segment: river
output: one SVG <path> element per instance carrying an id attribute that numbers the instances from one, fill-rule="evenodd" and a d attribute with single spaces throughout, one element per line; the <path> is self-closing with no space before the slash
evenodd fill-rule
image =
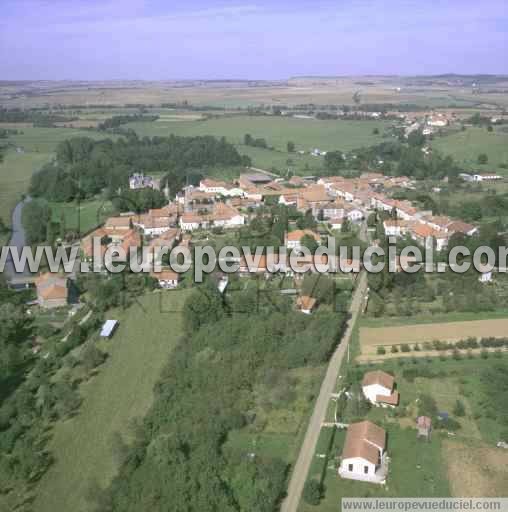
<path id="1" fill-rule="evenodd" d="M 28 195 L 24 200 L 20 201 L 13 210 L 11 224 L 12 234 L 9 242 L 9 246 L 14 246 L 18 248 L 19 254 L 26 245 L 26 236 L 22 221 L 22 212 L 24 205 L 31 201 L 31 199 Z M 20 273 L 16 272 L 10 255 L 5 264 L 4 273 L 8 281 L 14 277 L 29 276 L 30 274 L 29 270 L 27 269 Z"/>

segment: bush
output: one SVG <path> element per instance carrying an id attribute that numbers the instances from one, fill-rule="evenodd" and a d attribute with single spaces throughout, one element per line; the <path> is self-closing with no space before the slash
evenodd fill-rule
<path id="1" fill-rule="evenodd" d="M 382 346 L 378 346 L 377 349 L 377 353 L 378 355 L 382 355 L 386 354 L 386 351 L 384 347 Z"/>
<path id="2" fill-rule="evenodd" d="M 465 416 L 466 410 L 465 412 L 465 407 L 462 401 L 458 400 L 457 399 L 453 410 L 453 414 L 459 417 L 461 417 Z"/>
<path id="3" fill-rule="evenodd" d="M 416 351 L 420 351 L 421 350 L 419 344 L 415 344 L 414 346 L 414 350 Z"/>
<path id="4" fill-rule="evenodd" d="M 482 358 L 484 359 L 488 359 L 489 355 L 489 353 L 486 349 L 482 349 L 480 353 Z"/>
<path id="5" fill-rule="evenodd" d="M 405 353 L 410 352 L 411 350 L 410 346 L 407 344 L 402 344 L 401 347 L 401 351 Z"/>
<path id="6" fill-rule="evenodd" d="M 397 346 L 396 345 L 392 345 L 391 348 L 391 353 L 398 353 L 399 351 Z"/>
<path id="7" fill-rule="evenodd" d="M 319 505 L 324 493 L 323 485 L 315 479 L 311 479 L 306 482 L 304 486 L 303 493 L 303 499 L 309 504 L 314 506 Z"/>

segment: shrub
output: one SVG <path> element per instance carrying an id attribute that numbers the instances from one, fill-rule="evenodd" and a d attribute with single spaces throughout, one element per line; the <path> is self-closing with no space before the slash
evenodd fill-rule
<path id="1" fill-rule="evenodd" d="M 419 344 L 415 344 L 414 346 L 414 350 L 416 351 L 420 351 L 421 350 Z"/>
<path id="2" fill-rule="evenodd" d="M 386 354 L 386 349 L 382 346 L 378 346 L 377 349 L 377 353 L 378 355 L 382 355 Z"/>
<path id="3" fill-rule="evenodd" d="M 462 401 L 458 400 L 457 399 L 453 410 L 453 414 L 459 417 L 461 417 L 465 416 L 465 407 Z"/>
<path id="4" fill-rule="evenodd" d="M 402 344 L 401 347 L 401 351 L 406 353 L 411 351 L 411 349 L 409 345 L 407 344 Z"/>
<path id="5" fill-rule="evenodd" d="M 303 497 L 306 502 L 311 505 L 315 506 L 319 504 L 323 496 L 323 485 L 315 479 L 311 479 L 306 482 L 304 486 L 303 493 Z"/>
<path id="6" fill-rule="evenodd" d="M 455 348 L 453 351 L 452 356 L 455 360 L 459 360 L 461 359 L 461 355 L 458 349 Z"/>
<path id="7" fill-rule="evenodd" d="M 484 359 L 488 359 L 489 355 L 488 351 L 484 349 L 482 349 L 480 353 L 482 358 Z"/>
<path id="8" fill-rule="evenodd" d="M 396 345 L 392 345 L 391 348 L 391 353 L 398 353 L 399 351 L 397 346 Z"/>

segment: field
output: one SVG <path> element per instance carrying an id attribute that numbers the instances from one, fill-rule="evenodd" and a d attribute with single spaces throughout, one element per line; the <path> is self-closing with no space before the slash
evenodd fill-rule
<path id="1" fill-rule="evenodd" d="M 19 200 L 22 194 L 27 192 L 31 175 L 53 159 L 56 147 L 59 142 L 73 136 L 86 136 L 94 138 L 104 138 L 102 134 L 95 132 L 62 128 L 35 128 L 28 126 L 21 127 L 15 124 L 9 124 L 8 127 L 18 129 L 20 133 L 10 136 L 4 142 L 11 146 L 4 155 L 4 159 L 0 166 L 0 216 L 6 223 L 10 224 L 11 211 Z M 15 151 L 15 147 L 21 148 L 20 152 Z"/>
<path id="2" fill-rule="evenodd" d="M 430 325 L 422 324 L 416 324 L 404 326 L 375 328 L 369 327 L 360 327 L 360 342 L 362 354 L 375 353 L 377 345 L 394 345 L 406 343 L 421 343 L 434 340 L 449 341 L 457 341 L 470 337 L 505 337 L 508 331 L 508 318 L 480 320 L 461 322 L 435 323 Z"/>
<path id="3" fill-rule="evenodd" d="M 443 107 L 454 105 L 465 107 L 479 105 L 485 108 L 507 104 L 506 95 L 500 94 L 473 95 L 469 87 L 451 86 L 445 80 L 419 79 L 416 85 L 411 78 L 395 77 L 333 77 L 327 78 L 303 77 L 271 82 L 255 81 L 229 81 L 208 83 L 199 81 L 137 82 L 123 81 L 82 83 L 64 82 L 44 83 L 25 83 L 20 86 L 23 90 L 30 89 L 30 94 L 17 94 L 18 86 L 6 84 L 0 88 L 0 104 L 21 107 L 56 105 L 113 105 L 122 106 L 130 104 L 158 105 L 162 103 L 181 103 L 185 101 L 191 104 L 233 108 L 261 105 L 336 104 L 353 104 L 353 96 L 356 91 L 360 91 L 363 103 L 410 103 L 433 107 Z"/>
<path id="4" fill-rule="evenodd" d="M 390 125 L 385 121 L 329 121 L 269 116 L 223 116 L 207 120 L 183 121 L 168 120 L 163 118 L 155 122 L 144 122 L 130 123 L 124 126 L 133 129 L 141 136 L 167 136 L 171 134 L 185 136 L 212 135 L 218 137 L 224 136 L 230 142 L 236 145 L 238 151 L 251 157 L 254 166 L 267 169 L 275 168 L 281 170 L 291 167 L 301 172 L 322 169 L 324 159 L 308 155 L 309 151 L 315 148 L 326 151 L 337 150 L 346 151 L 383 142 L 383 131 Z M 243 145 L 243 137 L 248 133 L 255 138 L 264 138 L 274 150 L 262 149 Z M 296 151 L 303 150 L 308 154 L 288 153 L 286 146 L 288 141 L 295 142 Z M 379 129 L 380 135 L 372 134 L 375 127 Z"/>
<path id="5" fill-rule="evenodd" d="M 107 216 L 113 213 L 113 207 L 110 201 L 95 200 L 85 201 L 78 205 L 77 203 L 63 203 L 49 202 L 51 208 L 53 221 L 59 223 L 63 220 L 66 230 L 82 234 L 85 234 L 102 223 Z"/>
<path id="6" fill-rule="evenodd" d="M 23 193 L 25 193 L 28 187 L 31 175 L 50 160 L 52 155 L 49 153 L 17 153 L 14 151 L 9 151 L 4 155 L 4 159 L 0 166 L 0 216 L 6 224 L 10 224 L 11 220 L 11 213 Z"/>
<path id="7" fill-rule="evenodd" d="M 152 390 L 160 372 L 176 343 L 181 329 L 180 313 L 172 312 L 162 313 L 159 301 L 162 294 L 153 293 L 141 298 L 126 310 L 111 311 L 108 317 L 120 320 L 120 327 L 111 340 L 101 344 L 109 353 L 109 358 L 90 381 L 82 385 L 80 390 L 83 402 L 76 417 L 56 424 L 50 447 L 56 458 L 56 462 L 44 476 L 37 489 L 37 496 L 34 509 L 39 512 L 87 511 L 86 495 L 93 481 L 105 487 L 115 473 L 117 465 L 111 446 L 112 434 L 119 433 L 128 440 L 129 428 L 133 419 L 143 417 L 151 405 L 153 397 Z M 165 311 L 179 311 L 178 305 L 185 299 L 185 291 L 164 293 Z"/>
<path id="8" fill-rule="evenodd" d="M 465 132 L 459 132 L 446 136 L 437 138 L 433 141 L 432 146 L 444 153 L 452 155 L 463 168 L 467 170 L 477 170 L 481 172 L 495 171 L 508 176 L 508 171 L 500 167 L 501 164 L 508 164 L 508 132 L 505 127 L 497 128 L 492 132 L 488 132 L 485 128 L 477 128 L 469 127 Z M 477 158 L 480 153 L 487 153 L 489 160 L 487 165 L 478 165 Z"/>

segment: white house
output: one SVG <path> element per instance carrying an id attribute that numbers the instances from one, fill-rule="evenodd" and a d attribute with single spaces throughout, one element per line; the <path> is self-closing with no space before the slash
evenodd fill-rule
<path id="1" fill-rule="evenodd" d="M 338 473 L 343 478 L 375 483 L 384 483 L 387 475 L 387 458 L 385 450 L 386 446 L 386 432 L 381 428 L 369 421 L 362 421 L 362 422 L 350 424 L 348 428 L 345 441 Z"/>
<path id="2" fill-rule="evenodd" d="M 393 376 L 383 371 L 378 370 L 365 373 L 362 383 L 362 391 L 366 399 L 370 401 L 374 405 L 386 407 L 388 406 L 393 407 L 399 404 L 399 393 L 393 389 L 395 382 Z"/>
<path id="3" fill-rule="evenodd" d="M 477 182 L 501 180 L 502 176 L 492 172 L 490 173 L 473 174 L 473 181 Z"/>

